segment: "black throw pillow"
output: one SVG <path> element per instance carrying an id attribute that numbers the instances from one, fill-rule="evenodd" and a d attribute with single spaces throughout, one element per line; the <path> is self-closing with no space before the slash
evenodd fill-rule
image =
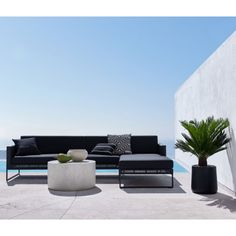
<path id="1" fill-rule="evenodd" d="M 17 149 L 16 156 L 20 156 L 33 155 L 41 154 L 38 148 L 36 143 L 35 138 L 27 138 L 23 139 L 13 139 L 13 143 L 14 142 Z"/>
<path id="2" fill-rule="evenodd" d="M 116 148 L 116 144 L 110 142 L 108 143 L 99 143 L 95 146 L 109 146 L 113 148 L 114 150 Z"/>
<path id="3" fill-rule="evenodd" d="M 91 152 L 93 154 L 108 155 L 112 155 L 116 147 L 116 145 L 112 143 L 100 143 L 98 144 L 97 144 Z"/>

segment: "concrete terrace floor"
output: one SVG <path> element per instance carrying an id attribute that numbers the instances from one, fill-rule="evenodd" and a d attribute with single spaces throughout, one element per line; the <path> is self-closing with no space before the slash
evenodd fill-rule
<path id="1" fill-rule="evenodd" d="M 97 186 L 91 190 L 72 192 L 64 192 L 48 190 L 47 183 L 47 176 L 36 174 L 29 176 L 29 173 L 24 173 L 22 177 L 12 180 L 8 185 L 5 181 L 5 174 L 0 172 L 0 218 L 3 219 L 229 219 L 236 218 L 236 199 L 220 189 L 218 193 L 214 195 L 199 195 L 191 193 L 190 184 L 190 175 L 187 173 L 175 173 L 175 187 L 171 189 L 157 188 L 159 189 L 119 189 L 117 176 L 113 174 L 97 174 Z M 167 176 L 160 176 L 155 178 L 155 180 L 164 183 L 170 180 Z"/>

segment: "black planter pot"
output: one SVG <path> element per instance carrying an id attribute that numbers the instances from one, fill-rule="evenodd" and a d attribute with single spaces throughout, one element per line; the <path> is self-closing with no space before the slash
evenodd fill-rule
<path id="1" fill-rule="evenodd" d="M 192 190 L 194 193 L 205 194 L 215 194 L 217 191 L 217 179 L 216 166 L 211 165 L 205 166 L 192 165 L 192 173 L 191 186 Z"/>

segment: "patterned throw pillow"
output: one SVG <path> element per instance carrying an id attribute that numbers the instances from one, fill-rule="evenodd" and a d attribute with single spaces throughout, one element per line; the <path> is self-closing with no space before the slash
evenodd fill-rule
<path id="1" fill-rule="evenodd" d="M 108 142 L 116 144 L 116 147 L 113 153 L 114 154 L 120 155 L 125 154 L 130 154 L 132 153 L 131 148 L 131 134 L 125 134 L 123 135 L 108 135 Z"/>
<path id="2" fill-rule="evenodd" d="M 112 143 L 98 143 L 93 149 L 91 152 L 93 154 L 108 155 L 112 155 L 116 147 L 116 145 Z"/>

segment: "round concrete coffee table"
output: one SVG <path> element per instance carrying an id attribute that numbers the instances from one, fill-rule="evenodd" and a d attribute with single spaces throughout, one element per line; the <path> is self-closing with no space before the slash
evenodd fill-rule
<path id="1" fill-rule="evenodd" d="M 94 187 L 96 182 L 96 174 L 95 161 L 89 160 L 85 160 L 81 162 L 73 162 L 61 163 L 56 160 L 54 161 L 49 161 L 48 164 L 48 188 L 53 190 L 68 191 L 73 191 L 89 189 Z"/>

